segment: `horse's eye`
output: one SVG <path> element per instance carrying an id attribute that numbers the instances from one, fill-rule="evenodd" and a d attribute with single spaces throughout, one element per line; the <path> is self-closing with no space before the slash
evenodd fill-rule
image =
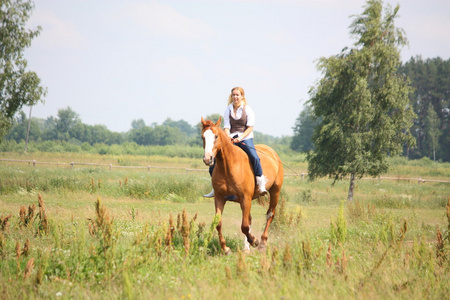
<path id="1" fill-rule="evenodd" d="M 219 138 L 218 137 L 218 135 L 215 135 L 215 139 Z"/>

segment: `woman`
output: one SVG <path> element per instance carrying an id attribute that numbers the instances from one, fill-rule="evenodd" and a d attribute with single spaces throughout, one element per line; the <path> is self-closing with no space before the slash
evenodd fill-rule
<path id="1" fill-rule="evenodd" d="M 232 142 L 237 146 L 244 150 L 247 154 L 253 167 L 260 195 L 264 195 L 268 192 L 265 187 L 266 179 L 263 174 L 259 158 L 256 151 L 253 141 L 253 129 L 255 121 L 255 115 L 251 107 L 247 105 L 244 89 L 240 87 L 236 87 L 231 90 L 231 94 L 229 95 L 228 104 L 224 114 L 224 132 L 229 135 Z M 214 189 L 208 194 L 204 195 L 204 197 L 210 198 L 214 197 Z M 212 174 L 213 166 L 210 169 L 210 174 Z"/>

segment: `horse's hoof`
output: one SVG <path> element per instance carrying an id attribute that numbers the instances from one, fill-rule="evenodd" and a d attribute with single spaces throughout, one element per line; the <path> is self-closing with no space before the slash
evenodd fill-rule
<path id="1" fill-rule="evenodd" d="M 252 244 L 251 243 L 252 247 L 257 247 L 259 244 L 259 240 L 255 238 Z"/>
<path id="2" fill-rule="evenodd" d="M 229 255 L 231 254 L 231 249 L 228 247 L 227 246 L 224 250 L 224 254 L 228 256 Z"/>
<path id="3" fill-rule="evenodd" d="M 262 253 L 264 253 L 266 251 L 267 247 L 266 245 L 261 243 L 258 247 L 258 251 Z"/>

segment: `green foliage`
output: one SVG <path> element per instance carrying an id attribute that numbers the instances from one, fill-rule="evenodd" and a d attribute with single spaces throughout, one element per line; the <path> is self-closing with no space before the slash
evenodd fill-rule
<path id="1" fill-rule="evenodd" d="M 345 201 L 341 201 L 338 212 L 337 220 L 335 222 L 331 221 L 330 228 L 330 239 L 335 245 L 337 244 L 341 244 L 345 243 L 347 236 L 347 221 L 344 215 L 344 209 Z"/>
<path id="2" fill-rule="evenodd" d="M 32 39 L 36 37 L 40 32 L 41 28 L 31 30 L 26 27 L 26 24 L 29 19 L 34 6 L 32 1 L 16 0 L 18 1 L 2 1 L 0 7 L 0 18 L 2 21 L 0 27 L 0 108 L 0 142 L 10 128 L 15 114 L 21 109 L 23 105 L 35 105 L 46 93 L 45 88 L 41 86 L 40 79 L 35 72 L 27 70 L 27 62 L 23 54 L 26 48 L 30 47 Z"/>
<path id="3" fill-rule="evenodd" d="M 294 135 L 290 144 L 291 149 L 297 151 L 303 152 L 307 152 L 314 149 L 314 144 L 313 146 L 312 139 L 313 133 L 315 129 L 320 123 L 320 118 L 314 118 L 311 107 L 309 105 L 305 104 L 304 108 L 297 119 L 294 128 Z"/>
<path id="4" fill-rule="evenodd" d="M 436 151 L 436 159 L 441 159 L 444 161 L 450 161 L 450 152 L 446 149 L 450 149 L 450 133 L 449 118 L 450 100 L 448 96 L 448 86 L 450 86 L 450 59 L 444 60 L 439 57 L 430 59 L 423 60 L 421 56 L 413 57 L 399 68 L 399 74 L 404 74 L 410 78 L 413 86 L 415 87 L 414 93 L 410 95 L 410 104 L 413 108 L 417 116 L 412 129 L 412 133 L 417 140 L 417 146 L 409 149 L 407 153 L 410 158 L 416 159 L 424 156 L 433 157 L 433 145 Z"/>
<path id="5" fill-rule="evenodd" d="M 350 28 L 351 34 L 357 38 L 355 48 L 343 50 L 339 55 L 320 59 L 318 65 L 324 76 L 310 92 L 311 96 L 310 102 L 315 116 L 322 118 L 322 122 L 316 129 L 313 136 L 315 151 L 308 154 L 308 170 L 311 180 L 326 175 L 338 180 L 347 176 L 360 177 L 366 174 L 376 176 L 387 171 L 388 167 L 387 157 L 401 153 L 403 145 L 412 141 L 409 129 L 412 125 L 414 114 L 409 105 L 409 95 L 412 90 L 407 79 L 396 75 L 396 71 L 401 62 L 398 47 L 406 44 L 406 40 L 401 29 L 394 28 L 394 21 L 397 16 L 398 6 L 393 11 L 386 9 L 386 15 L 382 17 L 382 1 L 368 1 L 363 14 L 355 18 Z M 351 184 L 349 191 L 349 199 L 353 193 Z"/>
<path id="6" fill-rule="evenodd" d="M 426 116 L 425 123 L 426 136 L 427 136 L 426 140 L 429 148 L 430 154 L 432 153 L 433 154 L 429 156 L 432 156 L 434 161 L 436 160 L 436 150 L 438 146 L 438 141 L 439 137 L 442 133 L 439 128 L 440 126 L 439 125 L 440 121 L 437 114 L 434 109 L 431 103 L 429 103 Z"/>

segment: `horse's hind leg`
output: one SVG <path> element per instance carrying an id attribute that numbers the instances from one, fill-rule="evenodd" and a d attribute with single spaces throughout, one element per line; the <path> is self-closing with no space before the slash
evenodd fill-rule
<path id="1" fill-rule="evenodd" d="M 261 237 L 261 242 L 259 246 L 260 249 L 263 249 L 267 245 L 268 235 L 269 228 L 274 218 L 275 214 L 275 209 L 278 203 L 280 193 L 280 189 L 276 187 L 272 187 L 270 190 L 270 202 L 269 207 L 266 214 L 266 219 L 267 219 L 265 228 L 263 233 Z"/>

